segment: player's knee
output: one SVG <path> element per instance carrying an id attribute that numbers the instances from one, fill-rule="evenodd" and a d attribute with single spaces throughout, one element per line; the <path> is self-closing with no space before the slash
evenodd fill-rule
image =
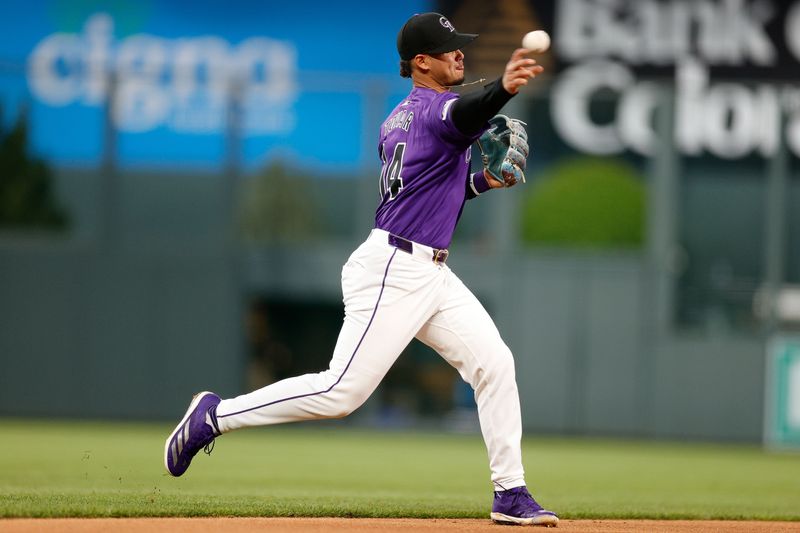
<path id="1" fill-rule="evenodd" d="M 359 408 L 365 401 L 357 398 L 348 398 L 343 401 L 338 403 L 337 403 L 334 409 L 333 418 L 343 418 L 349 415 Z"/>
<path id="2" fill-rule="evenodd" d="M 349 415 L 359 408 L 365 402 L 369 395 L 368 393 L 364 393 L 359 391 L 338 395 L 333 404 L 331 416 L 333 418 L 343 418 Z"/>
<path id="3" fill-rule="evenodd" d="M 511 351 L 504 344 L 503 349 L 497 351 L 490 363 L 486 366 L 483 377 L 484 381 L 488 383 L 500 381 L 507 379 L 515 380 L 515 364 Z"/>

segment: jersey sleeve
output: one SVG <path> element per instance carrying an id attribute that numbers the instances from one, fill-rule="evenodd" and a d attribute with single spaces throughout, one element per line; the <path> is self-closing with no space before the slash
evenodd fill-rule
<path id="1" fill-rule="evenodd" d="M 502 107 L 514 96 L 505 90 L 502 84 L 502 78 L 498 78 L 493 82 L 485 86 L 483 90 L 467 93 L 460 97 L 452 106 L 451 114 L 453 123 L 460 131 L 465 132 L 485 131 L 487 122 L 502 109 Z"/>
<path id="2" fill-rule="evenodd" d="M 432 100 L 427 119 L 430 121 L 431 128 L 435 131 L 445 140 L 454 145 L 461 147 L 468 146 L 480 137 L 484 130 L 480 130 L 473 134 L 464 134 L 454 125 L 451 112 L 453 105 L 460 97 L 457 93 L 446 92 L 438 95 Z"/>
<path id="3" fill-rule="evenodd" d="M 491 188 L 483 170 L 481 170 L 469 174 L 466 181 L 466 199 L 469 200 L 473 199 Z"/>

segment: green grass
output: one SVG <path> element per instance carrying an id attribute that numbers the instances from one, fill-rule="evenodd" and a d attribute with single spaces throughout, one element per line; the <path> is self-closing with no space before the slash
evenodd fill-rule
<path id="1" fill-rule="evenodd" d="M 171 478 L 163 472 L 162 448 L 171 424 L 76 423 L 0 420 L 0 517 L 109 516 L 308 516 L 405 517 L 487 517 L 491 499 L 486 453 L 479 436 L 357 431 L 344 427 L 289 426 L 245 431 L 221 437 L 211 458 L 200 453 L 184 478 Z M 800 454 L 769 454 L 754 446 L 667 443 L 548 438 L 524 440 L 524 453 L 528 483 L 538 500 L 565 518 L 687 518 L 800 520 Z"/>

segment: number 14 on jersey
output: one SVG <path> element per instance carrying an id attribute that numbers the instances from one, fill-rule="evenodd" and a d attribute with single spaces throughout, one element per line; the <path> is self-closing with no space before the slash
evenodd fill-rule
<path id="1" fill-rule="evenodd" d="M 403 188 L 403 180 L 402 175 L 403 159 L 406 143 L 400 142 L 395 145 L 391 160 L 387 161 L 385 150 L 385 144 L 381 149 L 381 159 L 383 163 L 380 178 L 379 188 L 381 199 L 389 192 L 389 200 L 393 200 Z"/>

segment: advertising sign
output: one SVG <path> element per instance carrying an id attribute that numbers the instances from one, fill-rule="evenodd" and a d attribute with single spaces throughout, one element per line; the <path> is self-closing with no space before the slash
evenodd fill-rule
<path id="1" fill-rule="evenodd" d="M 800 337 L 780 336 L 772 340 L 768 348 L 767 359 L 765 410 L 765 444 L 776 447 L 800 447 Z"/>
<path id="2" fill-rule="evenodd" d="M 243 140 L 245 162 L 253 165 L 278 154 L 332 170 L 347 170 L 376 155 L 362 153 L 361 126 L 365 81 L 375 77 L 399 80 L 394 36 L 410 12 L 427 10 L 427 3 L 418 1 L 400 5 L 355 1 L 343 10 L 339 4 L 312 0 L 294 4 L 235 0 L 228 2 L 151 1 L 75 2 L 64 0 L 37 0 L 5 6 L 0 28 L 4 37 L 0 46 L 0 102 L 6 122 L 24 107 L 28 109 L 34 151 L 58 164 L 95 164 L 101 156 L 106 107 L 110 100 L 110 122 L 119 135 L 117 144 L 120 164 L 215 166 L 223 163 L 233 110 L 241 117 L 238 134 Z"/>
<path id="3" fill-rule="evenodd" d="M 800 25 L 800 1 L 745 0 L 638 0 L 561 0 L 554 5 L 554 51 L 561 67 L 553 92 L 551 111 L 556 132 L 575 149 L 594 154 L 615 154 L 627 151 L 651 156 L 658 142 L 652 118 L 660 97 L 656 82 L 667 82 L 675 94 L 674 140 L 680 153 L 690 156 L 707 154 L 724 159 L 736 159 L 752 155 L 768 157 L 774 154 L 782 138 L 794 156 L 800 156 Z M 614 100 L 615 110 L 611 121 L 600 122 L 591 115 L 592 104 L 600 95 Z"/>

